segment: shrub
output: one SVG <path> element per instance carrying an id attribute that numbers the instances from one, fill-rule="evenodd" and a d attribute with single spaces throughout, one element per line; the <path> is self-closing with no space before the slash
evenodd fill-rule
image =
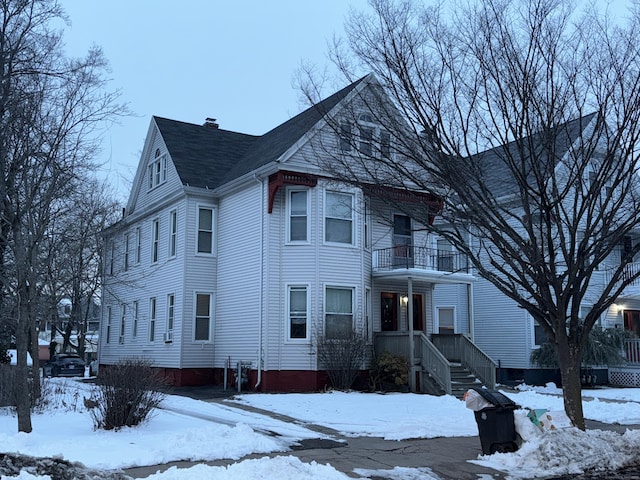
<path id="1" fill-rule="evenodd" d="M 611 328 L 603 329 L 596 326 L 590 332 L 582 356 L 582 366 L 613 366 L 622 364 L 626 361 L 623 352 L 624 346 L 624 340 L 628 337 L 629 333 L 622 329 L 618 328 Z M 537 349 L 532 351 L 530 358 L 533 363 L 541 367 L 558 368 L 558 361 L 553 343 L 547 340 Z"/>
<path id="2" fill-rule="evenodd" d="M 352 331 L 341 339 L 328 339 L 321 336 L 318 340 L 318 358 L 320 363 L 326 370 L 332 387 L 339 390 L 347 390 L 351 388 L 363 366 L 363 364 L 371 347 L 368 343 L 366 337 L 353 331 Z"/>
<path id="3" fill-rule="evenodd" d="M 142 359 L 125 359 L 115 365 L 102 369 L 97 381 L 97 389 L 90 399 L 85 399 L 85 404 L 90 410 L 95 429 L 101 428 L 106 430 L 117 429 L 126 426 L 135 426 L 146 420 L 154 409 L 159 406 L 165 395 L 161 390 L 167 386 L 162 378 L 153 369 L 150 361 Z"/>
<path id="4" fill-rule="evenodd" d="M 404 390 L 408 387 L 409 371 L 409 362 L 404 356 L 395 354 L 386 351 L 378 358 L 374 359 L 370 372 L 370 377 L 371 385 L 373 390 Z"/>

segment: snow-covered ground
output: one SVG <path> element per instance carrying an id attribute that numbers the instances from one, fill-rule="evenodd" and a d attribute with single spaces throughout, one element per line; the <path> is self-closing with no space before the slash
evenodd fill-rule
<path id="1" fill-rule="evenodd" d="M 0 409 L 0 451 L 42 457 L 58 457 L 83 464 L 90 469 L 118 469 L 183 460 L 203 461 L 221 459 L 237 459 L 238 463 L 225 467 L 196 466 L 189 469 L 173 468 L 147 477 L 154 480 L 225 479 L 349 479 L 330 465 L 303 462 L 286 452 L 295 441 L 319 436 L 303 425 L 310 422 L 332 428 L 347 436 L 375 436 L 391 440 L 478 435 L 474 414 L 463 402 L 449 396 L 439 397 L 411 394 L 377 394 L 336 392 L 317 394 L 247 394 L 223 403 L 209 403 L 178 396 L 167 396 L 160 411 L 142 426 L 114 431 L 94 431 L 91 418 L 85 408 L 83 399 L 90 396 L 91 385 L 70 380 L 52 379 L 49 387 L 54 387 L 50 405 L 32 416 L 33 430 L 32 434 L 16 433 L 17 421 L 10 409 Z M 519 424 L 528 426 L 526 440 L 518 452 L 479 456 L 475 463 L 506 472 L 513 479 L 576 473 L 592 468 L 615 468 L 640 461 L 640 430 L 629 430 L 624 434 L 595 430 L 584 432 L 572 428 L 540 432 L 525 418 L 526 410 L 517 410 L 516 419 Z M 586 418 L 621 425 L 640 424 L 640 389 L 601 389 L 585 391 L 584 408 Z M 559 390 L 551 385 L 544 388 L 522 387 L 517 393 L 502 391 L 522 407 L 555 411 L 563 409 Z M 397 469 L 386 471 L 357 470 L 360 477 L 403 478 L 438 480 L 426 465 L 421 469 Z M 293 423 L 235 408 L 236 402 L 287 415 L 300 421 Z M 279 457 L 240 460 L 249 453 L 283 452 Z M 2 476 L 2 479 L 49 479 L 23 470 L 18 477 Z"/>

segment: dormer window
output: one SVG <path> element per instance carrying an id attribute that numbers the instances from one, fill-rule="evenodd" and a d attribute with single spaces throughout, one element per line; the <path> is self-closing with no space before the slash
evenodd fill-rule
<path id="1" fill-rule="evenodd" d="M 150 190 L 165 182 L 167 178 L 167 154 L 165 153 L 163 154 L 160 149 L 156 149 L 153 162 L 152 161 L 148 167 L 148 186 Z"/>

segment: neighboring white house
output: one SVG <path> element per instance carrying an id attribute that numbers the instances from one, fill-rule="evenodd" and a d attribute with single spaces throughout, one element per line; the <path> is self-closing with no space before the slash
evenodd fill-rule
<path id="1" fill-rule="evenodd" d="M 337 132 L 327 120 L 336 121 L 378 82 L 371 75 L 357 81 L 263 135 L 255 136 L 223 130 L 213 120 L 197 125 L 153 116 L 123 219 L 105 232 L 106 249 L 100 341 L 100 365 L 111 365 L 126 357 L 143 357 L 152 361 L 176 385 L 222 383 L 224 369 L 242 362 L 249 365 L 249 388 L 265 391 L 315 390 L 326 386 L 326 375 L 317 358 L 317 338 L 338 338 L 351 329 L 366 336 L 376 348 L 411 353 L 416 359 L 411 382 L 420 390 L 433 373 L 445 391 L 451 390 L 449 372 L 429 365 L 443 361 L 428 338 L 437 331 L 455 332 L 470 333 L 471 314 L 466 292 L 438 306 L 431 297 L 435 284 L 463 284 L 463 293 L 475 279 L 463 258 L 420 230 L 418 224 L 361 190 L 334 181 L 319 167 L 318 154 L 356 155 L 353 146 L 345 142 L 345 134 L 356 139 L 357 149 L 379 149 L 381 154 L 393 155 L 383 123 L 362 115 L 362 123 Z M 410 195 L 390 189 L 376 193 L 401 196 L 406 201 L 438 201 L 420 194 Z"/>
<path id="2" fill-rule="evenodd" d="M 530 384 L 543 384 L 547 381 L 560 379 L 558 374 L 531 363 L 531 353 L 541 345 L 546 338 L 542 329 L 527 312 L 488 281 L 479 277 L 478 281 L 468 286 L 460 285 L 436 285 L 433 296 L 434 309 L 452 308 L 454 333 L 466 333 L 466 315 L 458 318 L 457 309 L 460 301 L 470 297 L 473 312 L 472 337 L 475 344 L 499 365 L 498 380 L 505 383 L 523 381 Z M 583 318 L 590 311 L 602 292 L 610 270 L 625 263 L 630 274 L 640 270 L 640 257 L 630 258 L 626 250 L 640 241 L 640 232 L 625 238 L 594 274 L 579 311 Z M 622 328 L 640 336 L 640 282 L 636 281 L 633 285 L 627 287 L 616 303 L 601 316 L 597 326 L 604 328 Z M 640 386 L 640 340 L 627 340 L 626 351 L 629 366 L 609 368 L 609 381 L 618 384 Z M 566 134 L 559 143 L 562 149 L 556 152 L 559 158 L 568 155 L 572 145 L 580 142 L 580 138 L 588 138 L 597 121 L 596 115 L 592 114 L 569 122 L 560 127 Z M 509 198 L 510 181 L 500 173 L 504 168 L 498 158 L 502 148 L 510 149 L 510 145 L 480 153 L 487 168 L 496 172 L 493 186 L 495 198 Z M 511 207 L 517 217 L 521 209 L 516 200 Z M 583 183 L 588 185 L 590 168 L 586 168 Z M 556 176 L 562 176 L 560 163 L 556 168 Z M 599 381 L 608 381 L 606 376 Z"/>

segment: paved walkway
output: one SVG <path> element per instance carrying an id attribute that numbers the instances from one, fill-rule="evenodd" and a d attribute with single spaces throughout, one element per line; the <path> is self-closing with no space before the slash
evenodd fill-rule
<path id="1" fill-rule="evenodd" d="M 362 478 L 354 473 L 354 469 L 381 470 L 390 470 L 397 466 L 411 468 L 426 467 L 443 480 L 500 480 L 506 478 L 503 473 L 470 463 L 482 453 L 479 437 L 443 437 L 431 439 L 415 439 L 399 441 L 388 441 L 380 438 L 362 437 L 353 438 L 343 436 L 338 432 L 323 426 L 305 423 L 305 427 L 320 434 L 323 438 L 304 440 L 291 451 L 251 455 L 239 460 L 220 460 L 209 462 L 175 462 L 163 465 L 126 469 L 125 473 L 135 478 L 142 478 L 159 471 L 163 471 L 171 467 L 186 468 L 199 463 L 215 466 L 229 465 L 242 460 L 267 456 L 294 455 L 304 462 L 314 461 L 320 464 L 329 464 L 338 470 L 353 478 Z M 233 394 L 214 389 L 180 389 L 171 393 L 185 395 L 205 401 L 222 401 Z M 301 424 L 299 420 L 279 414 L 245 405 L 225 403 L 225 407 L 232 407 L 266 415 L 288 422 Z M 587 428 L 605 429 L 623 432 L 628 428 L 640 428 L 640 426 L 619 426 L 587 421 Z"/>

